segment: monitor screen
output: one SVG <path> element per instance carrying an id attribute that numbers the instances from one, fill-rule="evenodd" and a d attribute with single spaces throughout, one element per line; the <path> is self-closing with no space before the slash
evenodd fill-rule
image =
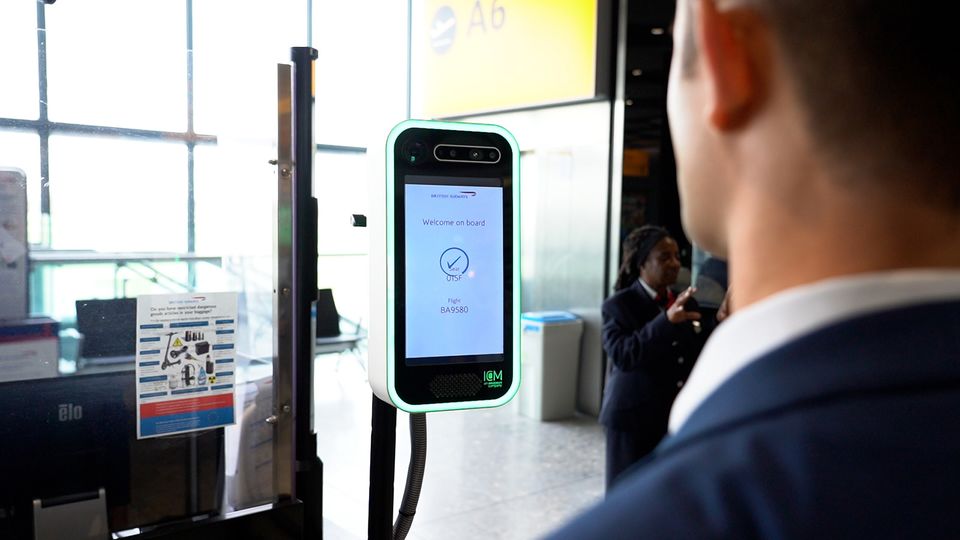
<path id="1" fill-rule="evenodd" d="M 32 538 L 32 500 L 48 500 L 105 490 L 110 531 L 118 531 L 219 511 L 223 490 L 223 429 L 217 429 L 171 437 L 136 440 L 136 428 L 134 371 L 128 370 L 12 382 L 0 384 L 0 440 L 5 442 L 0 465 L 0 538 Z"/>
<path id="2" fill-rule="evenodd" d="M 132 362 L 136 349 L 136 298 L 119 298 L 102 300 L 76 300 L 77 329 L 84 337 L 81 354 L 84 358 L 95 358 L 129 356 Z"/>
<path id="3" fill-rule="evenodd" d="M 502 361 L 504 352 L 504 239 L 503 180 L 498 178 L 467 178 L 407 175 L 404 184 L 405 328 L 406 365 L 429 365 L 477 362 Z"/>

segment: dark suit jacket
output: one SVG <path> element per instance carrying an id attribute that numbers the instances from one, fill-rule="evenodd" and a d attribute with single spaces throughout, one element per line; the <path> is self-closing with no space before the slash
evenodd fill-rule
<path id="1" fill-rule="evenodd" d="M 694 412 L 680 430 L 657 447 L 656 458 L 630 471 L 602 503 L 559 532 L 552 538 L 761 538 L 768 539 L 795 538 L 865 539 L 892 538 L 960 538 L 960 373 L 960 302 L 943 302 L 886 311 L 845 321 L 795 340 L 749 364 L 720 387 Z"/>
<path id="2" fill-rule="evenodd" d="M 672 324 L 639 283 L 617 292 L 603 303 L 603 344 L 608 357 L 608 370 L 599 420 L 606 427 L 622 431 L 631 431 L 662 435 L 666 433 L 669 412 L 675 397 L 686 380 L 702 347 L 704 338 L 697 334 L 690 323 Z M 697 307 L 692 298 L 688 303 L 693 308 Z"/>

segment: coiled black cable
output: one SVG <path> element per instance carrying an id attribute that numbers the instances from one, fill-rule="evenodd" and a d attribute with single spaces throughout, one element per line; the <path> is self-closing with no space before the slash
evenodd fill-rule
<path id="1" fill-rule="evenodd" d="M 403 540 L 407 535 L 412 525 L 420 494 L 425 467 L 427 438 L 425 413 L 410 414 L 410 427 L 411 453 L 405 489 L 398 515 L 394 525 L 393 536 L 395 540 Z"/>

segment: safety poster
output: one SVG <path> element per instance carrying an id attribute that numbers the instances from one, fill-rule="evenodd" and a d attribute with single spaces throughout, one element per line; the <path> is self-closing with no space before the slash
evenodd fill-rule
<path id="1" fill-rule="evenodd" d="M 234 423 L 234 386 L 236 369 L 237 293 L 211 293 L 205 294 L 142 295 L 137 298 L 137 341 L 136 366 L 138 439 L 206 429 Z"/>

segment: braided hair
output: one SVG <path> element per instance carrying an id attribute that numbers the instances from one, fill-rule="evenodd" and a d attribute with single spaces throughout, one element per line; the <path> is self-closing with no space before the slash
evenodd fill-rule
<path id="1" fill-rule="evenodd" d="M 617 279 L 613 290 L 618 291 L 629 287 L 640 278 L 640 269 L 655 246 L 664 238 L 670 237 L 669 233 L 665 228 L 652 225 L 645 225 L 630 232 L 623 242 L 622 247 L 622 262 L 618 272 Z"/>

